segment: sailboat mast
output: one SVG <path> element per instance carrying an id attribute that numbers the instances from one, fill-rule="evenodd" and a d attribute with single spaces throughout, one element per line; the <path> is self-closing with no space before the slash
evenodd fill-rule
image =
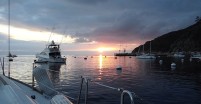
<path id="1" fill-rule="evenodd" d="M 11 56 L 10 55 L 10 0 L 8 0 L 8 59 L 9 57 L 8 62 L 8 77 L 10 77 L 10 61 L 9 61 Z"/>
<path id="2" fill-rule="evenodd" d="M 150 42 L 150 55 L 151 53 L 151 40 Z"/>
<path id="3" fill-rule="evenodd" d="M 120 48 L 119 49 L 119 53 L 121 53 L 121 43 L 119 46 Z"/>
<path id="4" fill-rule="evenodd" d="M 138 49 L 138 55 L 140 52 L 140 45 Z"/>
<path id="5" fill-rule="evenodd" d="M 144 43 L 143 45 L 143 55 L 144 53 Z"/>
<path id="6" fill-rule="evenodd" d="M 10 53 L 10 0 L 8 0 L 8 56 Z M 9 57 L 10 57 L 10 56 L 9 55 Z"/>

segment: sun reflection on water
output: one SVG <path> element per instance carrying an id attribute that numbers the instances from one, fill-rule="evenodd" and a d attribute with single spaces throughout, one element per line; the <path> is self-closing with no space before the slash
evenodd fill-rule
<path id="1" fill-rule="evenodd" d="M 103 65 L 102 67 L 103 63 L 102 54 L 100 54 L 99 57 L 99 75 L 102 75 L 102 71 Z M 100 80 L 101 80 L 101 77 L 97 78 Z"/>
<path id="2" fill-rule="evenodd" d="M 99 57 L 99 68 L 101 71 L 102 67 L 103 59 L 102 58 L 102 54 L 100 54 Z"/>

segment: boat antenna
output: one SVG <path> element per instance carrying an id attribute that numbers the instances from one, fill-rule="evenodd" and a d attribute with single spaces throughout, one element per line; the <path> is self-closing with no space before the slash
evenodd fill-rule
<path id="1" fill-rule="evenodd" d="M 121 53 L 121 42 L 119 45 L 119 53 Z"/>
<path id="2" fill-rule="evenodd" d="M 66 31 L 64 31 L 64 36 L 62 36 L 62 38 L 60 42 L 61 45 L 62 42 L 64 37 L 66 37 L 66 33 L 65 35 Z"/>
<path id="3" fill-rule="evenodd" d="M 8 77 L 10 77 L 10 61 L 9 60 L 11 56 L 10 55 L 10 0 L 8 0 L 8 59 L 9 57 L 8 62 Z"/>
<path id="4" fill-rule="evenodd" d="M 48 44 L 52 35 L 54 30 L 55 30 L 55 24 L 52 28 L 48 41 L 48 43 L 46 44 Z"/>

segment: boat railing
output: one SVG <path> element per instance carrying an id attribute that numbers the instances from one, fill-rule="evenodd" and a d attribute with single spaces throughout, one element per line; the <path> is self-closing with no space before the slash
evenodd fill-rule
<path id="1" fill-rule="evenodd" d="M 77 100 L 75 98 L 68 96 L 65 95 L 66 97 L 71 99 L 78 102 L 76 103 L 79 104 L 80 104 L 80 99 L 82 94 L 83 86 L 85 87 L 84 102 L 84 104 L 87 104 L 88 102 L 88 93 L 89 89 L 88 88 L 89 82 L 91 82 L 97 85 L 107 88 L 118 91 L 119 92 L 121 92 L 120 104 L 124 104 L 124 95 L 127 94 L 128 94 L 128 95 L 130 99 L 131 104 L 135 104 L 134 103 L 133 95 L 137 96 L 136 95 L 134 92 L 127 91 L 129 90 L 125 90 L 122 88 L 116 88 L 111 86 L 105 85 L 101 83 L 94 81 L 85 77 L 81 76 L 81 81 L 79 93 Z M 43 82 L 38 81 L 36 82 L 44 86 L 45 87 L 47 87 L 45 88 L 52 91 L 50 92 L 54 92 L 57 96 L 58 94 L 60 95 L 64 95 L 61 92 L 57 91 L 53 88 L 49 87 L 49 86 L 44 84 Z M 34 75 L 32 75 L 32 85 L 33 89 L 37 90 L 35 88 Z M 34 64 L 33 62 L 33 71 L 36 66 Z"/>
<path id="2" fill-rule="evenodd" d="M 77 104 L 81 103 L 80 102 L 80 99 L 83 85 L 83 81 L 85 84 L 85 90 L 86 88 L 85 93 L 85 104 L 87 104 L 88 94 L 88 81 L 90 80 L 81 76 L 81 82 L 79 94 L 77 101 Z"/>
<path id="3" fill-rule="evenodd" d="M 0 62 L 2 70 L 2 73 L 5 77 L 4 68 L 4 57 L 1 59 L 0 57 Z"/>
<path id="4" fill-rule="evenodd" d="M 128 94 L 131 102 L 131 104 L 134 104 L 134 100 L 131 92 L 127 90 L 123 90 L 121 94 L 121 103 L 119 104 L 124 104 L 124 95 L 127 94 Z"/>
<path id="5" fill-rule="evenodd" d="M 32 88 L 33 90 L 37 90 L 37 91 L 46 95 L 48 95 L 45 97 L 52 97 L 58 95 L 62 95 L 70 99 L 75 101 L 76 99 L 72 97 L 65 95 L 62 93 L 56 90 L 52 87 L 48 85 L 46 85 L 43 81 L 39 80 L 37 82 L 38 86 L 39 84 L 42 85 L 43 89 L 40 89 L 40 86 L 38 90 L 38 88 L 36 88 L 35 79 L 35 77 L 33 73 L 32 74 Z M 36 67 L 35 63 L 33 63 L 33 69 L 32 70 L 34 71 Z M 45 87 L 45 91 L 44 89 Z"/>
<path id="6" fill-rule="evenodd" d="M 84 98 L 85 102 L 84 104 L 87 104 L 88 96 L 88 83 L 91 82 L 92 82 L 100 86 L 115 90 L 119 91 L 120 93 L 121 91 L 121 95 L 120 104 L 124 104 L 124 95 L 127 94 L 129 95 L 130 100 L 131 104 L 134 104 L 133 94 L 136 94 L 133 92 L 131 92 L 127 90 L 125 90 L 122 88 L 117 88 L 102 84 L 98 82 L 96 82 L 92 80 L 86 78 L 82 76 L 81 77 L 81 82 L 80 89 L 77 101 L 77 104 L 81 103 L 80 102 L 80 99 L 82 91 L 83 84 L 85 84 L 85 100 Z"/>

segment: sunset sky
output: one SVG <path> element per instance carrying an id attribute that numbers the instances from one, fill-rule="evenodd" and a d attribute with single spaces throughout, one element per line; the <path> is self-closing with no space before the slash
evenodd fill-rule
<path id="1" fill-rule="evenodd" d="M 58 43 L 62 43 L 61 46 L 63 53 L 71 55 L 77 54 L 82 55 L 96 55 L 100 53 L 113 55 L 114 52 L 118 52 L 118 50 L 125 48 L 129 52 L 139 45 L 144 43 L 146 41 L 154 39 L 156 37 L 175 30 L 181 29 L 193 24 L 196 16 L 201 16 L 201 0 L 11 0 L 10 12 L 11 30 L 11 52 L 18 54 L 35 54 L 42 51 L 47 43 L 50 36 L 50 41 L 54 40 Z M 8 49 L 8 0 L 0 0 L 0 54 L 5 54 Z"/>

